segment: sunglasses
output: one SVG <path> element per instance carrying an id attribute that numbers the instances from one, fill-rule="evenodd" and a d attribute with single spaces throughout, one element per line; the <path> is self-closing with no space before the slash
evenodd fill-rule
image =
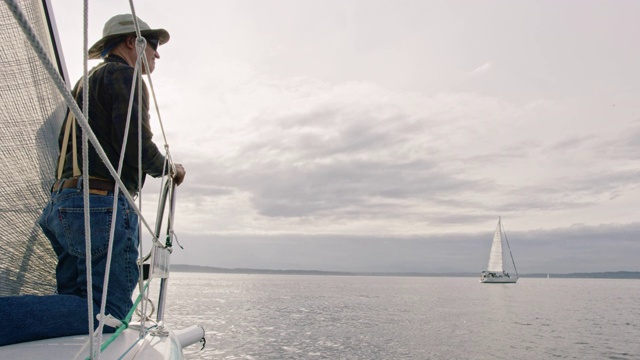
<path id="1" fill-rule="evenodd" d="M 146 40 L 148 45 L 156 52 L 159 45 L 159 39 L 155 38 L 153 38 L 145 37 Z"/>

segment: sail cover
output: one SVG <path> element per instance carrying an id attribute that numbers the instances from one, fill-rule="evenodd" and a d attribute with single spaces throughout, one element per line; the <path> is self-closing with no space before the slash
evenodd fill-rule
<path id="1" fill-rule="evenodd" d="M 503 261 L 502 240 L 501 223 L 499 221 L 495 231 L 491 248 L 487 271 L 500 273 L 503 272 Z"/>
<path id="2" fill-rule="evenodd" d="M 4 1 L 0 1 L 0 120 L 2 129 L 0 133 L 0 163 L 3 167 L 0 196 L 0 296 L 27 294 L 44 294 L 53 293 L 55 289 L 55 272 L 56 258 L 48 241 L 37 224 L 37 220 L 49 197 L 49 190 L 54 180 L 55 161 L 58 153 L 57 135 L 66 111 L 63 100 Z M 62 64 L 56 53 L 53 32 L 48 18 L 45 1 L 24 0 L 19 3 L 34 30 L 47 50 L 53 63 Z"/>

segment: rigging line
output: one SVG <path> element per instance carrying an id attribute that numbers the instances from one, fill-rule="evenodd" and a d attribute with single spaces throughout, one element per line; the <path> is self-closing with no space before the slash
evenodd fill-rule
<path id="1" fill-rule="evenodd" d="M 142 103 L 142 88 L 141 67 L 139 62 L 141 51 L 144 51 L 144 43 L 141 50 L 139 43 L 136 43 L 138 59 L 134 67 L 134 77 L 132 82 L 127 116 L 127 120 L 124 133 L 128 135 L 131 123 L 131 118 L 135 96 L 135 88 L 138 87 L 138 143 L 138 189 L 142 187 L 141 180 L 142 176 L 141 171 L 142 158 L 141 151 L 141 136 L 142 106 L 139 105 Z M 103 289 L 105 289 L 103 293 L 101 305 L 101 319 L 105 319 L 104 314 L 106 302 L 108 285 L 108 280 L 110 271 L 112 255 L 112 250 L 115 233 L 115 222 L 111 222 L 109 244 L 107 255 L 106 268 Z M 118 175 L 121 175 L 124 160 L 125 150 L 128 140 L 128 136 L 124 136 L 123 141 L 122 148 L 118 165 Z M 114 192 L 114 199 L 113 203 L 114 215 L 117 211 L 118 195 L 120 189 L 116 188 Z M 138 232 L 138 239 L 140 251 L 139 254 L 143 254 L 142 242 L 140 239 L 140 232 Z M 138 206 L 140 210 L 142 209 L 141 196 L 138 196 Z M 101 320 L 99 331 L 99 336 L 102 332 L 103 328 L 103 323 Z M 142 275 L 142 265 L 139 265 L 139 274 Z M 138 227 L 141 228 L 140 221 L 141 217 L 138 217 Z M 144 334 L 141 332 L 141 336 Z"/>
<path id="2" fill-rule="evenodd" d="M 149 81 L 149 85 L 151 92 L 156 112 L 156 114 L 158 117 L 158 121 L 161 131 L 161 133 L 163 137 L 164 145 L 167 152 L 168 153 L 169 152 L 168 147 L 169 147 L 168 142 L 164 128 L 157 100 L 150 73 L 147 73 L 147 80 Z M 145 58 L 144 60 L 145 66 L 149 66 L 147 64 L 147 59 Z"/>
<path id="3" fill-rule="evenodd" d="M 102 333 L 104 324 L 107 296 L 111 265 L 113 244 L 115 235 L 115 229 L 116 221 L 111 221 L 107 254 L 105 274 L 103 281 L 103 290 L 100 309 L 101 321 L 97 332 L 99 338 Z M 127 117 L 124 133 L 120 156 L 118 163 L 118 168 L 117 173 L 119 178 L 121 175 L 124 161 L 125 151 L 129 138 L 128 136 L 130 127 L 133 104 L 135 97 L 135 88 L 138 83 L 136 81 L 139 77 L 140 68 L 137 61 L 134 68 L 134 75 L 130 94 Z M 112 210 L 113 208 L 113 218 L 114 220 L 117 213 L 120 188 L 115 188 L 114 192 Z M 142 109 L 139 102 L 138 110 Z M 140 167 L 141 162 L 139 158 L 138 166 Z M 139 126 L 138 130 L 138 134 L 140 133 L 141 129 Z M 138 184 L 140 186 L 140 180 Z"/>
<path id="4" fill-rule="evenodd" d="M 168 146 L 158 107 L 157 101 L 150 74 L 149 67 L 145 52 L 147 45 L 146 38 L 142 37 L 134 5 L 132 0 L 129 2 L 137 38 L 136 43 L 137 58 L 136 65 L 139 71 L 133 73 L 137 74 L 138 86 L 138 142 L 138 188 L 142 189 L 142 151 L 141 146 L 142 142 L 141 135 L 142 123 L 141 125 L 142 113 L 142 108 L 140 105 L 142 102 L 142 73 L 139 64 L 142 59 L 143 66 L 147 69 L 147 75 L 150 85 L 154 103 L 159 120 L 163 136 L 166 156 L 169 161 L 172 161 L 168 150 Z M 144 260 L 139 265 L 139 277 L 138 281 L 142 297 L 143 293 L 148 296 L 148 292 L 142 291 Z M 139 248 L 139 256 L 143 256 L 144 252 L 143 247 L 143 243 L 140 232 L 138 232 Z M 145 318 L 141 316 L 140 337 L 144 337 L 144 328 Z M 146 301 L 141 303 L 141 311 L 144 315 L 146 311 Z M 139 203 L 139 209 L 142 210 L 141 195 L 138 199 Z M 163 175 L 166 169 L 166 162 L 163 162 Z M 158 242 L 156 234 L 153 235 L 154 242 Z M 175 174 L 175 166 L 172 165 L 172 169 Z M 164 176 L 161 181 L 164 185 Z M 130 115 L 128 115 L 128 123 L 130 120 Z M 158 219 L 155 220 L 157 225 Z M 127 112 L 130 113 L 131 109 Z"/>
<path id="5" fill-rule="evenodd" d="M 172 171 L 174 173 L 176 172 L 174 163 L 170 155 L 169 148 L 161 117 L 155 92 L 151 78 L 151 75 L 149 71 L 147 71 L 147 78 L 149 82 L 149 85 L 153 99 L 154 105 L 156 109 L 156 113 L 158 117 L 162 135 L 163 136 L 165 151 L 166 151 L 168 160 L 171 165 Z M 144 54 L 144 50 L 147 46 L 147 42 L 145 38 L 141 34 L 133 0 L 129 0 L 132 15 L 134 23 L 134 26 L 136 30 L 137 42 L 141 42 L 145 45 L 142 48 L 142 54 Z M 142 62 L 146 69 L 149 69 L 149 65 L 146 56 L 142 56 Z M 138 52 L 138 60 L 140 60 L 140 52 Z"/>
<path id="6" fill-rule="evenodd" d="M 150 73 L 147 73 L 147 78 L 149 82 L 149 85 L 154 105 L 156 112 L 157 117 L 158 115 L 158 121 L 163 139 L 166 157 L 168 162 L 171 166 L 171 171 L 174 175 L 176 171 L 175 165 L 170 152 L 167 138 L 160 112 L 158 103 L 152 81 Z M 144 64 L 148 67 L 148 62 L 145 56 L 143 60 Z M 163 171 L 164 174 L 164 168 Z"/>
<path id="7" fill-rule="evenodd" d="M 166 164 L 171 165 L 171 173 L 175 174 L 176 171 L 167 141 L 166 135 L 161 117 L 155 92 L 151 78 L 151 74 L 147 71 L 147 79 L 149 82 L 149 86 L 153 100 L 154 105 L 163 137 L 165 152 L 165 156 L 167 160 L 163 165 L 163 175 L 167 171 Z M 145 68 L 149 69 L 148 59 L 145 55 L 145 51 L 147 44 L 146 38 L 141 36 L 136 39 L 137 60 L 136 65 L 137 67 L 140 60 Z M 139 156 L 138 163 L 142 164 L 141 151 L 140 153 L 141 135 L 139 131 Z M 138 187 L 141 188 L 141 181 L 142 177 L 141 173 L 141 169 L 139 166 L 139 174 L 138 178 L 139 182 Z M 138 108 L 139 130 L 141 127 L 140 123 L 141 115 L 141 107 Z M 141 85 L 142 82 L 141 69 L 138 73 L 138 80 Z M 158 239 L 155 235 L 153 238 L 155 244 L 161 245 Z M 139 90 L 139 103 L 141 103 L 141 94 L 142 90 L 140 85 Z M 131 2 L 132 13 L 135 18 L 135 10 Z M 165 178 L 163 177 L 161 181 L 161 185 L 164 185 Z M 137 19 L 133 26 L 138 26 Z M 128 117 L 129 119 L 131 109 L 129 109 Z M 140 208 L 141 210 L 141 200 L 139 197 Z M 142 248 L 139 254 L 143 254 Z"/>
<path id="8" fill-rule="evenodd" d="M 138 188 L 142 189 L 142 151 L 141 147 L 142 143 L 142 136 L 141 132 L 142 126 L 142 105 L 142 67 L 140 62 L 146 60 L 146 56 L 144 56 L 144 51 L 146 44 L 146 40 L 143 36 L 136 40 L 136 51 L 137 57 L 134 69 L 134 74 L 131 86 L 132 90 L 137 84 L 138 98 L 138 179 Z M 127 110 L 127 123 L 125 129 L 125 134 L 129 134 L 129 127 L 131 123 L 131 117 L 133 110 L 133 102 L 135 91 L 132 91 L 129 100 L 129 106 Z M 164 247 L 156 236 L 152 236 L 152 242 L 160 246 Z M 120 155 L 120 167 L 124 160 L 124 151 Z M 138 209 L 142 211 L 141 195 L 138 198 L 139 205 Z M 147 226 L 148 231 L 153 234 L 151 227 Z M 123 143 L 123 150 L 125 147 L 126 139 Z M 165 170 L 163 163 L 163 175 Z"/>
<path id="9" fill-rule="evenodd" d="M 91 248 L 90 210 L 89 189 L 89 176 L 83 176 L 83 194 L 85 238 L 85 258 L 87 289 L 93 289 L 92 263 Z M 89 98 L 88 93 L 88 6 L 88 0 L 83 1 L 83 75 L 83 114 L 88 118 L 88 102 Z M 93 297 L 93 290 L 87 291 L 88 330 L 90 337 L 90 350 L 91 358 L 99 359 L 96 344 L 98 337 L 94 332 Z M 88 141 L 87 135 L 85 131 L 82 132 L 82 144 L 83 174 L 89 174 Z M 98 329 L 101 330 L 103 321 L 100 319 Z"/>
<path id="10" fill-rule="evenodd" d="M 171 167 L 172 174 L 176 172 L 175 166 L 170 152 L 167 138 L 159 108 L 157 99 L 150 72 L 147 72 L 147 79 L 149 83 L 150 92 L 153 99 L 153 103 L 158 117 L 158 121 L 163 139 L 166 157 Z M 149 69 L 149 65 L 146 56 L 142 56 L 142 61 L 146 69 Z M 138 41 L 143 42 L 146 47 L 147 42 L 144 37 L 140 37 Z"/>
<path id="11" fill-rule="evenodd" d="M 138 171 L 138 188 L 142 189 L 142 105 L 142 99 L 143 83 L 141 67 L 138 67 L 140 71 L 136 75 L 138 83 L 138 119 L 137 117 L 138 125 Z M 146 38 L 145 41 L 141 43 L 136 40 L 136 49 L 138 54 L 137 58 L 137 62 L 140 62 L 141 57 L 146 59 L 145 53 L 146 45 Z M 140 323 L 141 321 L 139 337 L 142 338 L 144 335 L 145 316 L 141 316 Z M 140 232 L 138 232 L 139 257 L 144 254 L 143 247 L 143 242 L 141 239 Z M 139 267 L 139 284 L 143 276 L 143 270 L 144 266 L 142 263 Z M 146 313 L 146 301 L 141 302 L 141 312 L 142 314 Z M 142 211 L 142 196 L 138 196 L 138 201 L 139 207 Z M 147 299 L 147 293 L 141 292 L 145 296 L 145 300 Z"/>
<path id="12" fill-rule="evenodd" d="M 133 19 L 134 25 L 134 27 L 136 31 L 136 35 L 139 39 L 141 36 L 141 32 L 139 26 L 138 19 L 135 11 L 135 7 L 133 3 L 133 0 L 129 0 L 130 7 Z"/>
<path id="13" fill-rule="evenodd" d="M 141 99 L 142 95 L 141 68 L 138 61 L 136 61 L 133 80 L 131 87 L 128 110 L 121 152 L 118 164 L 118 175 L 120 176 L 123 166 L 126 147 L 129 139 L 128 135 L 131 123 L 131 118 L 135 96 L 135 88 L 138 87 L 138 142 L 138 163 L 139 167 L 138 172 L 139 177 L 138 182 L 138 188 L 141 188 L 141 154 L 140 150 L 141 132 L 141 118 L 142 112 Z M 107 254 L 105 276 L 104 280 L 101 307 L 101 319 L 104 319 L 104 314 L 106 303 L 109 277 L 111 265 L 112 251 L 115 233 L 115 225 L 116 221 L 111 221 L 110 234 Z M 113 209 L 114 215 L 117 213 L 118 203 L 119 188 L 114 190 Z M 104 324 L 102 320 L 97 334 L 101 335 Z M 139 47 L 138 50 L 138 59 L 140 58 Z M 138 218 L 138 225 L 140 225 L 140 218 Z M 138 200 L 140 201 L 140 196 Z"/>
<path id="14" fill-rule="evenodd" d="M 175 167 L 169 152 L 167 139 L 160 113 L 158 103 L 152 81 L 150 72 L 147 72 L 147 77 L 157 115 L 161 131 L 163 137 L 164 145 L 169 161 L 172 166 L 172 171 L 175 172 Z M 138 39 L 143 39 L 146 47 L 146 40 L 141 34 L 138 23 L 134 5 L 133 0 L 129 0 L 131 11 L 133 18 L 134 22 L 134 26 L 136 30 L 136 35 Z M 149 69 L 147 60 L 145 55 L 142 61 L 147 70 Z"/>
<path id="15" fill-rule="evenodd" d="M 167 139 L 160 113 L 159 108 L 152 81 L 150 72 L 147 72 L 147 77 L 157 115 L 163 138 L 166 157 L 171 165 L 171 169 L 172 173 L 176 173 L 175 165 L 171 156 Z M 145 38 L 141 34 L 133 0 L 129 0 L 130 7 L 133 19 L 134 24 L 134 28 L 136 29 L 137 42 L 144 42 L 143 52 L 144 54 L 144 48 L 146 48 L 147 43 Z M 142 61 L 146 69 L 149 69 L 148 60 L 147 62 L 146 56 L 142 56 Z M 140 53 L 138 53 L 138 60 L 140 57 Z"/>
<path id="16" fill-rule="evenodd" d="M 167 164 L 171 165 L 171 174 L 176 174 L 176 169 L 172 158 L 161 118 L 157 100 L 153 86 L 150 74 L 151 73 L 147 72 L 147 78 L 149 82 L 154 105 L 163 137 L 166 161 L 163 165 L 163 175 L 167 170 Z M 148 61 L 144 53 L 147 45 L 146 38 L 140 37 L 136 39 L 137 60 L 136 65 L 137 67 L 140 60 L 146 69 L 149 69 Z M 166 247 L 166 245 L 162 245 L 158 240 L 159 236 L 153 236 L 154 244 L 161 245 L 161 247 Z M 142 177 L 141 172 L 141 168 L 139 168 L 139 188 L 141 188 L 141 181 Z M 141 85 L 142 79 L 141 70 L 138 71 L 138 80 Z M 141 128 L 140 122 L 141 116 L 141 107 L 138 108 L 139 114 L 138 118 L 139 120 L 139 128 Z M 139 165 L 142 162 L 140 145 L 139 147 Z M 141 94 L 142 92 L 140 84 L 139 93 L 139 104 L 141 101 Z M 161 181 L 161 185 L 164 185 L 165 178 L 163 177 Z M 141 135 L 139 131 L 139 146 L 141 143 Z M 141 247 L 140 254 L 144 253 Z M 142 247 L 142 242 L 139 243 Z M 128 113 L 128 119 L 130 116 Z"/>
<path id="17" fill-rule="evenodd" d="M 137 37 L 136 40 L 136 56 L 137 54 L 134 76 L 137 81 L 138 107 L 137 121 L 138 131 L 138 147 L 137 151 L 138 159 L 138 189 L 142 189 L 142 156 L 141 145 L 142 139 L 141 135 L 142 131 L 142 93 L 143 89 L 142 82 L 142 73 L 144 68 L 149 69 L 146 63 L 146 56 L 145 52 L 147 44 L 146 39 L 142 37 L 132 0 L 130 3 Z M 127 121 L 129 124 L 135 93 L 135 79 L 131 89 L 131 96 L 127 116 Z M 141 208 L 141 195 L 138 199 Z M 141 58 L 144 67 L 140 67 Z M 123 152 L 126 147 L 123 146 Z M 123 155 L 120 159 L 124 159 Z"/>
<path id="18" fill-rule="evenodd" d="M 504 234 L 505 238 L 505 240 L 507 244 L 514 269 L 516 273 L 516 277 L 519 277 L 515 263 L 512 254 L 508 240 L 506 232 L 504 229 L 504 227 L 501 223 L 501 229 Z"/>
<path id="19" fill-rule="evenodd" d="M 147 44 L 146 38 L 142 37 L 137 18 L 133 1 L 130 1 L 130 6 L 136 32 L 136 47 L 137 55 L 136 68 L 139 68 L 140 60 L 146 69 L 149 69 L 149 65 L 145 55 L 145 51 Z M 168 160 L 172 165 L 172 169 L 175 174 L 175 167 L 172 163 L 165 134 L 160 115 L 153 85 L 149 71 L 147 71 L 147 77 L 150 85 L 154 103 L 159 120 L 163 136 L 165 152 Z M 137 72 L 138 86 L 139 104 L 142 102 L 142 71 Z M 141 294 L 149 294 L 142 291 L 143 273 L 143 268 L 144 260 L 139 265 L 140 269 L 138 282 Z M 142 163 L 141 143 L 142 143 L 140 130 L 138 133 L 138 164 Z M 142 109 L 139 105 L 138 109 L 138 129 L 142 128 L 141 122 L 142 116 Z M 141 317 L 140 337 L 144 336 L 144 326 L 145 318 Z M 138 188 L 141 188 L 141 181 L 142 177 L 141 170 L 141 166 L 139 166 L 138 173 Z M 143 246 L 143 242 L 139 240 L 139 253 L 141 257 L 144 253 Z M 146 302 L 142 302 L 141 307 L 141 312 L 146 313 Z M 165 174 L 167 162 L 163 163 L 163 174 Z M 141 197 L 138 197 L 139 208 L 142 209 Z M 156 233 L 153 234 L 154 243 L 158 243 Z M 156 218 L 156 227 L 159 220 Z M 164 184 L 164 176 L 161 183 Z M 128 119 L 131 117 L 128 114 Z"/>

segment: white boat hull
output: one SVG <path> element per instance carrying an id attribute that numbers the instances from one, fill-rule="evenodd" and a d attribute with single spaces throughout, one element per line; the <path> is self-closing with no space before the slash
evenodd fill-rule
<path id="1" fill-rule="evenodd" d="M 513 277 L 515 278 L 507 277 L 484 277 L 480 279 L 481 284 L 482 283 L 516 283 L 518 279 L 519 278 Z"/>

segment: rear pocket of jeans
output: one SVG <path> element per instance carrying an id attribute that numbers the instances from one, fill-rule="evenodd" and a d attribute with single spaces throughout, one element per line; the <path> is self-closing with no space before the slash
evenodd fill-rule
<path id="1" fill-rule="evenodd" d="M 85 257 L 85 239 L 84 208 L 60 208 L 60 216 L 64 229 L 69 253 L 77 257 Z M 90 213 L 91 256 L 99 256 L 107 253 L 108 247 L 111 219 L 112 221 L 112 208 L 91 208 Z"/>

